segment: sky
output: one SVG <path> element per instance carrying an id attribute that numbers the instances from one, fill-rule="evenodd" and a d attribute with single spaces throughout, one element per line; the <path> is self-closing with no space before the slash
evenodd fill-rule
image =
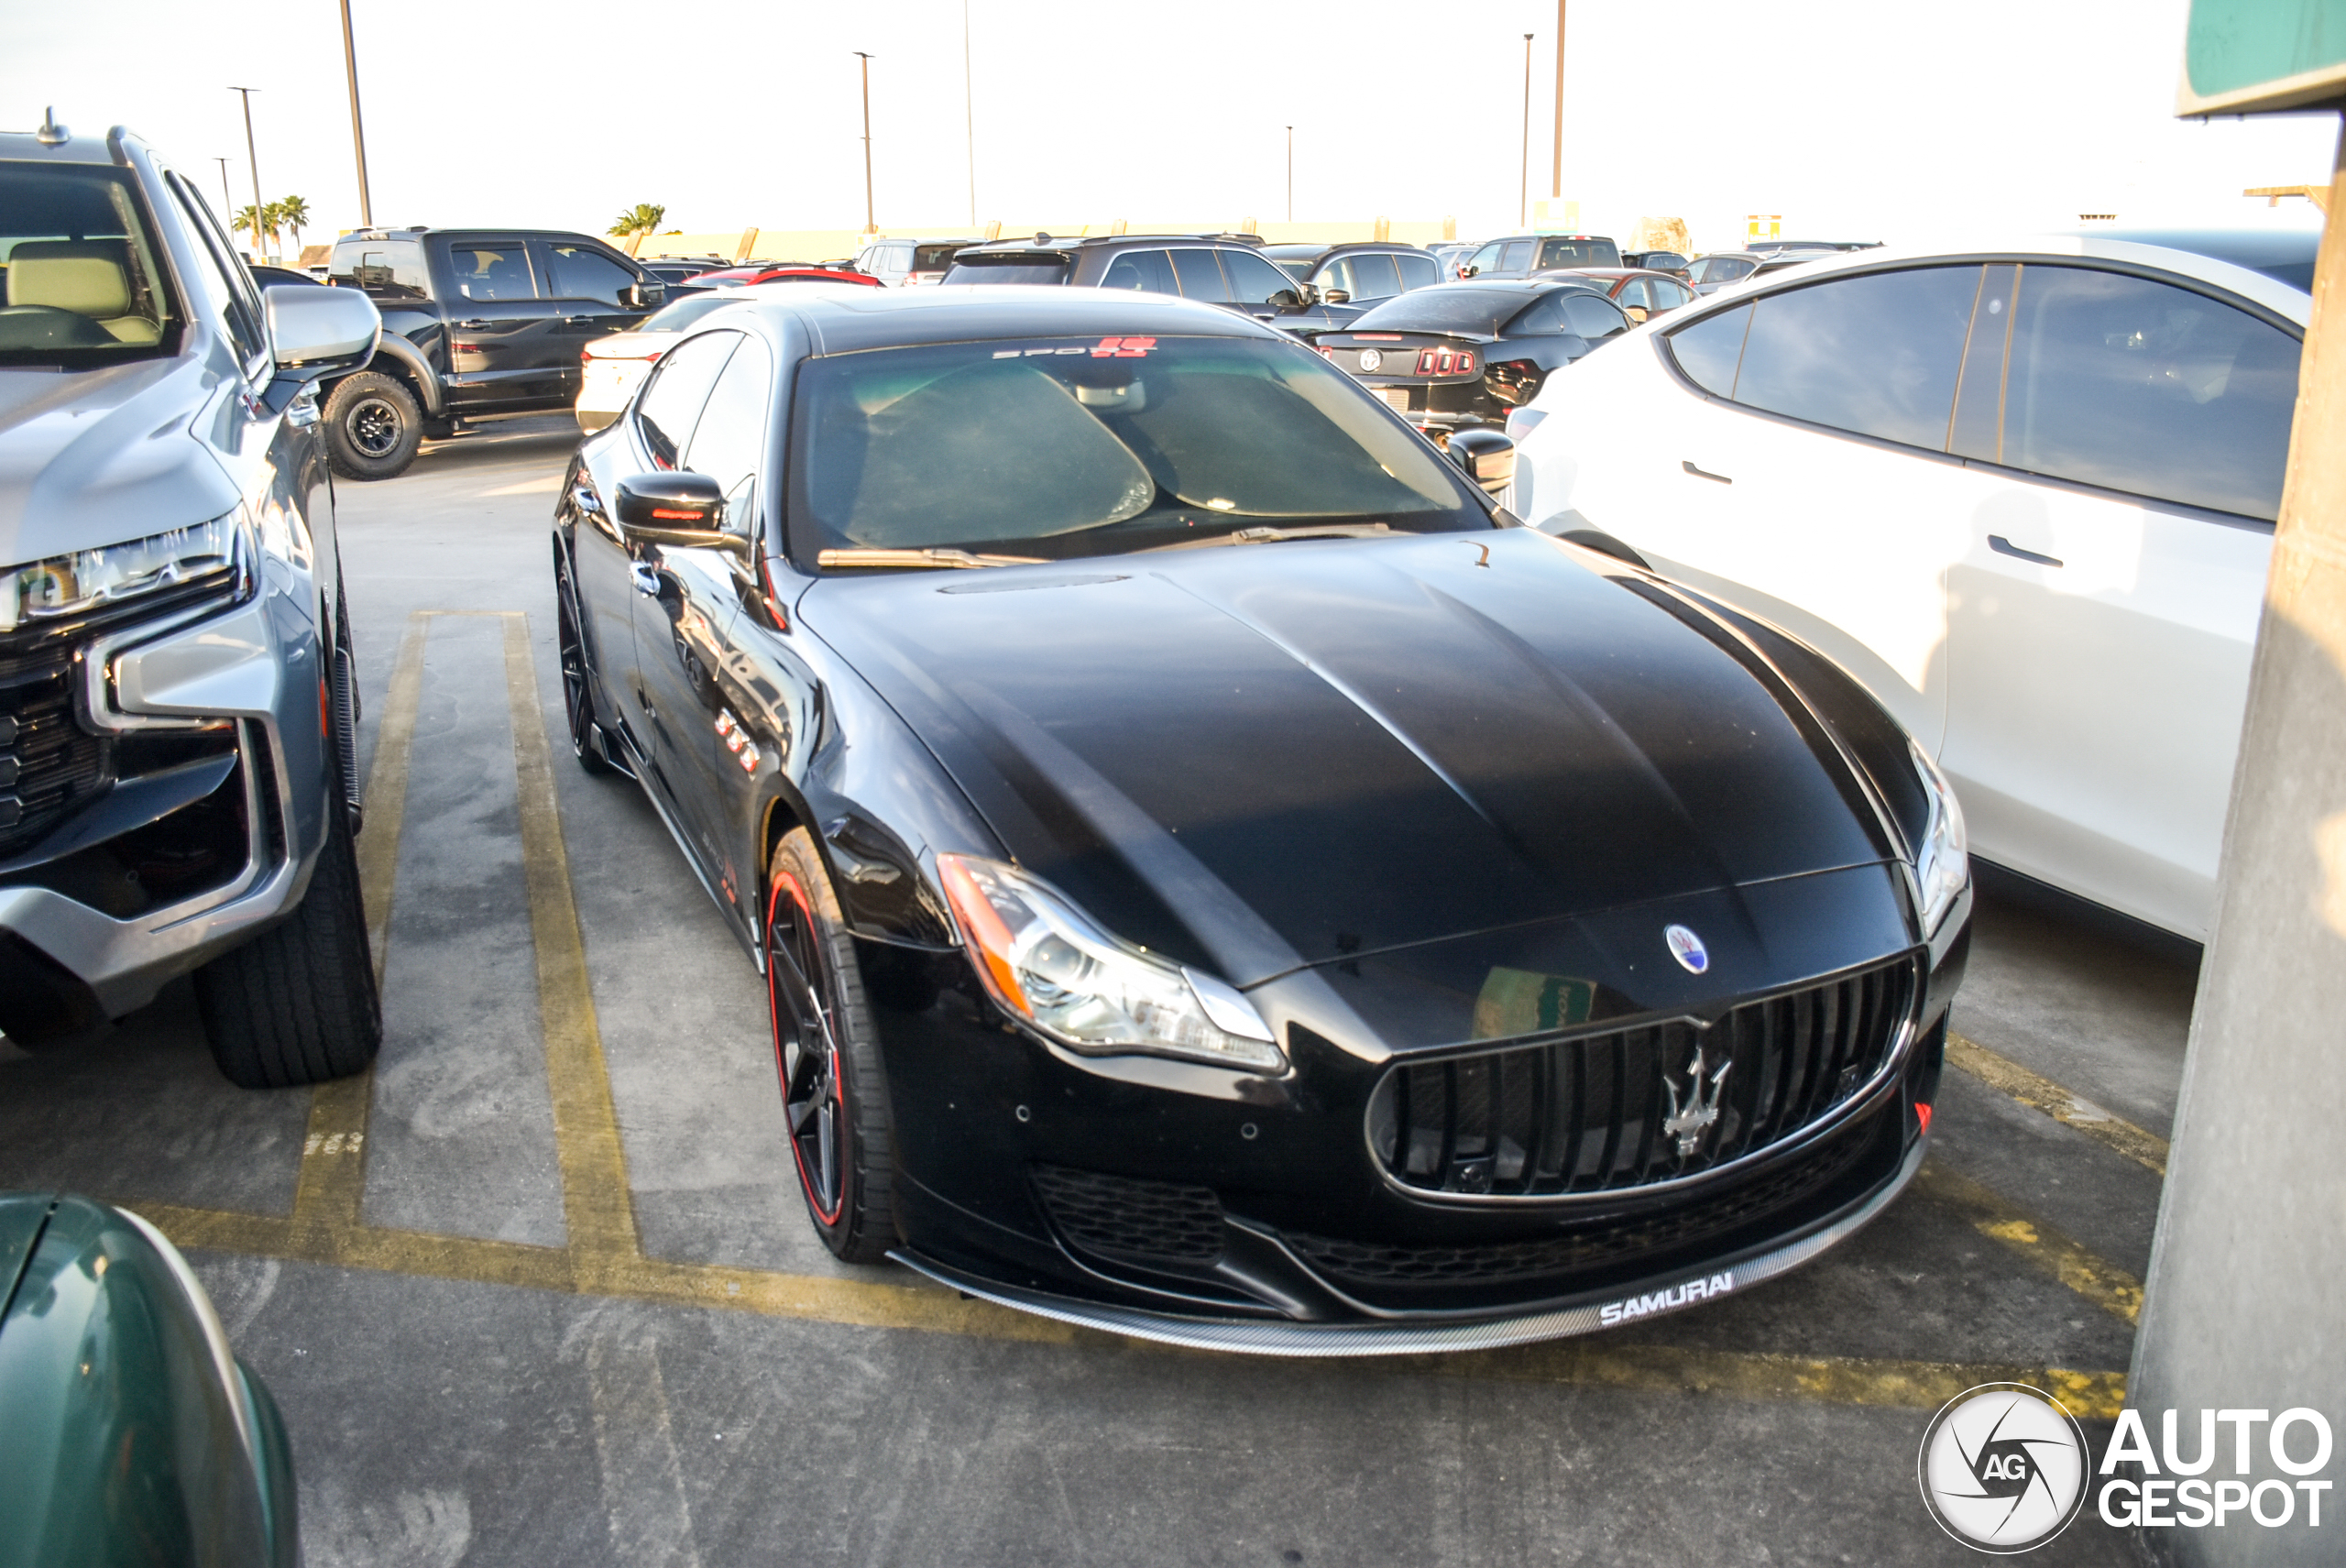
<path id="1" fill-rule="evenodd" d="M 964 0 L 893 0 L 861 5 L 699 0 L 690 5 L 351 0 L 377 223 L 522 225 L 599 231 L 638 201 L 665 205 L 668 226 L 697 231 L 861 228 L 866 200 L 857 49 L 871 51 L 872 164 L 877 222 L 895 234 L 970 232 L 973 138 L 976 216 L 1012 232 L 1115 220 L 1231 225 L 1288 216 L 1287 126 L 1294 126 L 1294 216 L 1300 222 L 1456 218 L 1465 238 L 1515 228 L 1524 172 L 1524 55 L 1531 41 L 1529 194 L 1549 194 L 1555 62 L 1553 0 L 1489 0 L 1443 6 L 1363 0 L 1321 8 L 1220 0 L 1144 6 L 1029 0 L 967 0 L 969 96 L 964 94 Z M 1781 214 L 1787 236 L 1928 243 L 1966 234 L 2074 225 L 2087 212 L 2136 220 L 2313 224 L 2308 204 L 2243 200 L 2247 185 L 2327 183 L 2338 133 L 2334 115 L 2185 123 L 2172 117 L 2187 0 L 1984 0 L 1932 7 L 1866 0 L 1570 0 L 1562 184 L 1586 229 L 1628 238 L 1640 216 L 1682 217 L 1700 249 L 1736 244 L 1747 213 Z M 321 238 L 360 221 L 336 0 L 111 0 L 104 9 L 13 5 L 0 61 L 0 129 L 31 130 L 48 104 L 79 135 L 125 123 L 217 193 L 225 158 L 232 208 L 253 200 L 236 84 L 250 85 L 263 195 L 306 197 Z"/>

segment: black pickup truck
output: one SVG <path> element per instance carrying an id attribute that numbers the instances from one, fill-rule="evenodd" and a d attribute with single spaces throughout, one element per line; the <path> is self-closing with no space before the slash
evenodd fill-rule
<path id="1" fill-rule="evenodd" d="M 352 479 L 385 479 L 406 470 L 425 435 L 445 435 L 475 417 L 569 408 L 580 391 L 582 347 L 587 341 L 633 326 L 664 301 L 663 285 L 627 256 L 591 236 L 561 231 L 415 228 L 358 230 L 339 238 L 333 250 L 328 282 L 366 291 L 382 314 L 383 336 L 371 365 L 321 389 L 327 446 L 334 471 Z"/>

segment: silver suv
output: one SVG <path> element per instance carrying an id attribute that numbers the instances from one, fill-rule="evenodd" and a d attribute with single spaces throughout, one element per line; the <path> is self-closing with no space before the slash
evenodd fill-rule
<path id="1" fill-rule="evenodd" d="M 376 306 L 356 290 L 258 288 L 195 184 L 124 130 L 76 137 L 51 119 L 33 134 L 0 134 L 0 1032 L 24 1048 L 71 1046 L 189 971 L 218 1066 L 232 1081 L 257 1088 L 317 1081 L 363 1069 L 379 1042 L 379 1014 L 354 857 L 356 699 L 332 502 L 312 384 L 369 360 L 380 329 Z"/>

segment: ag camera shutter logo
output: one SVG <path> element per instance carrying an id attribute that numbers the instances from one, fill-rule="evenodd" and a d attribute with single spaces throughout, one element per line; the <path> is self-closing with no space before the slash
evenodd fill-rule
<path id="1" fill-rule="evenodd" d="M 1936 1522 L 1961 1543 L 1989 1554 L 2017 1554 L 2043 1545 L 2061 1533 L 2080 1513 L 2088 1489 L 2090 1457 L 2082 1429 L 2066 1409 L 2042 1390 L 2018 1384 L 1993 1383 L 1968 1389 L 1942 1408 L 1925 1431 L 1918 1457 L 1918 1483 L 1926 1507 Z"/>

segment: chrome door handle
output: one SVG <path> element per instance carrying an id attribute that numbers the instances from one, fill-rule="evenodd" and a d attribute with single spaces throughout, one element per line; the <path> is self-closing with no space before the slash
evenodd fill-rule
<path id="1" fill-rule="evenodd" d="M 1691 461 L 1682 460 L 1683 470 L 1688 475 L 1719 483 L 1731 485 L 1733 481 L 1727 477 L 1709 472 L 1699 467 Z"/>
<path id="2" fill-rule="evenodd" d="M 467 319 L 454 323 L 457 328 L 463 330 L 477 330 L 488 328 L 493 324 L 486 319 Z"/>
<path id="3" fill-rule="evenodd" d="M 591 324 L 596 321 L 595 317 L 584 315 L 567 316 L 561 318 L 564 325 Z"/>
<path id="4" fill-rule="evenodd" d="M 1990 548 L 1995 552 L 2036 564 L 2056 568 L 2062 567 L 2065 564 L 2061 559 L 2016 546 L 2002 535 L 1990 535 L 1989 542 Z"/>
<path id="5" fill-rule="evenodd" d="M 631 584 L 638 592 L 656 598 L 661 594 L 661 580 L 658 573 L 640 563 L 630 565 L 630 572 Z"/>

